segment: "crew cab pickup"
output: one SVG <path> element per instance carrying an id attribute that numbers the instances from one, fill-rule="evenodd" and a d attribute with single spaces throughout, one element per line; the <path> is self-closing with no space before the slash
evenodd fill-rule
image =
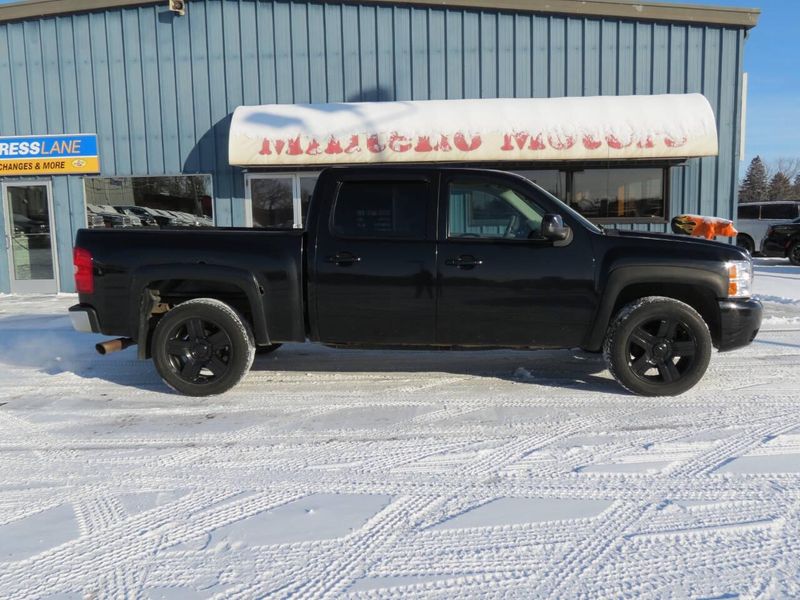
<path id="1" fill-rule="evenodd" d="M 530 181 L 516 174 L 487 170 L 412 166 L 330 168 L 321 173 L 310 202 L 305 230 L 277 230 L 240 228 L 79 230 L 74 252 L 76 285 L 80 303 L 69 309 L 76 329 L 121 337 L 97 346 L 101 354 L 136 342 L 140 359 L 151 357 L 164 382 L 183 394 L 202 396 L 226 392 L 248 372 L 257 349 L 268 353 L 284 342 L 316 342 L 341 347 L 464 348 L 579 348 L 602 353 L 612 374 L 627 390 L 644 395 L 678 395 L 695 385 L 704 374 L 714 347 L 724 352 L 752 342 L 761 323 L 762 305 L 751 297 L 752 269 L 749 254 L 732 245 L 665 234 L 603 230 Z"/>

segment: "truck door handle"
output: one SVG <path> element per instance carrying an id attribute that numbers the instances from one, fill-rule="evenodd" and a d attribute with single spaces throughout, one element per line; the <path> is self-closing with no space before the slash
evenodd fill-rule
<path id="1" fill-rule="evenodd" d="M 483 260 L 470 255 L 462 255 L 456 258 L 445 259 L 445 264 L 449 266 L 453 266 L 464 269 L 470 269 L 483 264 Z"/>
<path id="2" fill-rule="evenodd" d="M 361 261 L 361 258 L 349 252 L 340 252 L 334 255 L 326 257 L 325 261 L 329 263 L 335 264 L 339 266 L 349 266 L 353 264 Z"/>

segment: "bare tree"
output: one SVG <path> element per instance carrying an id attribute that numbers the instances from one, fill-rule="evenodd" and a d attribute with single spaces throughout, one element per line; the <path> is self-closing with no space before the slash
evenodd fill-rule
<path id="1" fill-rule="evenodd" d="M 777 173 L 782 173 L 792 180 L 800 173 L 800 157 L 781 157 L 772 161 L 766 162 L 767 172 L 768 179 L 772 179 Z"/>

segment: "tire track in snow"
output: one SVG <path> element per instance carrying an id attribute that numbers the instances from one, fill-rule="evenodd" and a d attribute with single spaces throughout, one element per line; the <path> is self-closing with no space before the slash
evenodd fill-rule
<path id="1" fill-rule="evenodd" d="M 781 416 L 781 422 L 772 422 L 753 428 L 749 428 L 744 432 L 738 435 L 732 436 L 697 456 L 671 470 L 671 476 L 678 478 L 693 477 L 713 472 L 729 460 L 743 455 L 748 451 L 761 445 L 767 440 L 794 429 L 800 426 L 800 420 L 792 420 L 787 423 L 782 419 L 794 417 L 797 413 L 789 413 Z M 769 420 L 775 421 L 777 417 Z"/>

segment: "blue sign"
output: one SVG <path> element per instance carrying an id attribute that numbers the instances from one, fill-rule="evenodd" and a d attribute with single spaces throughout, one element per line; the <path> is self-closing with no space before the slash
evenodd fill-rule
<path id="1" fill-rule="evenodd" d="M 42 158 L 57 158 L 98 157 L 97 135 L 93 134 L 66 134 L 64 135 L 49 135 L 0 137 L 0 160 L 12 160 Z"/>
<path id="2" fill-rule="evenodd" d="M 26 175 L 99 173 L 100 169 L 96 134 L 66 134 L 64 135 L 45 135 L 0 137 L 0 176 L 9 175 Z"/>

